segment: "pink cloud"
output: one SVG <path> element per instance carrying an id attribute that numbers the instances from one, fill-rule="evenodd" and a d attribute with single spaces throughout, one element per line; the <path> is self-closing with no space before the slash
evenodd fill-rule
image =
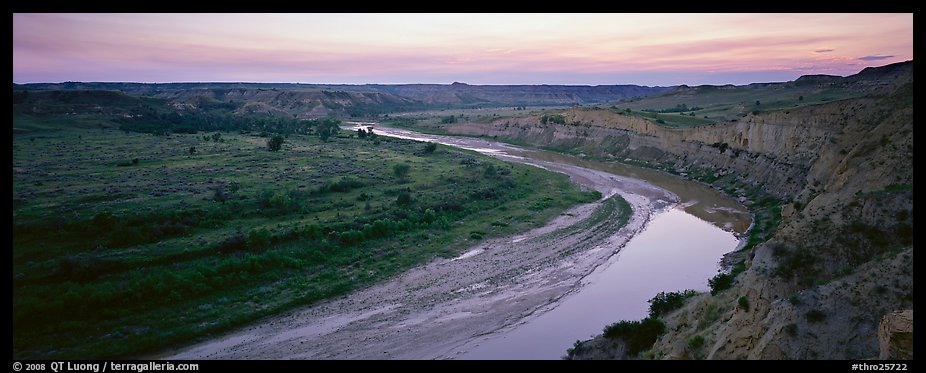
<path id="1" fill-rule="evenodd" d="M 465 16 L 445 15 L 415 18 L 419 15 L 94 15 L 14 14 L 13 46 L 14 82 L 48 79 L 85 80 L 131 80 L 154 76 L 163 81 L 192 80 L 255 80 L 294 81 L 300 79 L 351 80 L 361 76 L 375 83 L 381 77 L 412 76 L 416 74 L 453 81 L 456 75 L 477 74 L 484 76 L 529 76 L 531 81 L 543 81 L 543 77 L 597 74 L 602 77 L 630 73 L 646 76 L 661 72 L 731 72 L 774 71 L 806 73 L 813 67 L 821 71 L 853 73 L 868 63 L 912 59 L 912 15 L 699 15 L 673 16 L 649 15 L 625 18 L 621 15 L 595 15 L 597 24 L 581 18 L 587 15 L 531 15 L 495 15 L 468 19 L 484 20 L 471 27 Z M 629 24 L 627 28 L 601 26 L 602 21 L 614 18 L 614 25 Z M 861 20 L 869 21 L 864 31 L 855 27 Z M 538 28 L 538 24 L 575 26 Z M 495 22 L 513 18 L 509 23 Z M 838 49 L 840 56 L 830 54 Z M 692 27 L 707 24 L 713 27 Z"/>

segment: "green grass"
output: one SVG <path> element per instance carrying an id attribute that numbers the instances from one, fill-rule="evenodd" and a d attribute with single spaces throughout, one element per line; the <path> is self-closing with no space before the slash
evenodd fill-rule
<path id="1" fill-rule="evenodd" d="M 674 113 L 659 113 L 635 110 L 631 110 L 630 115 L 636 115 L 651 119 L 655 122 L 665 127 L 676 128 L 684 128 L 715 123 L 716 120 L 705 119 L 702 117 L 694 116 L 690 116 L 686 114 Z"/>
<path id="2" fill-rule="evenodd" d="M 811 84 L 798 84 L 790 82 L 781 84 L 728 87 L 705 86 L 693 87 L 686 91 L 673 92 L 615 103 L 617 110 L 631 109 L 633 114 L 655 119 L 654 112 L 678 107 L 683 104 L 690 108 L 699 108 L 699 110 L 687 110 L 684 115 L 677 113 L 659 113 L 658 117 L 664 121 L 667 127 L 687 127 L 722 121 L 738 119 L 755 112 L 783 112 L 796 108 L 863 96 L 864 92 L 850 87 L 828 86 L 821 88 Z M 694 116 L 686 115 L 693 112 Z"/>
<path id="3" fill-rule="evenodd" d="M 220 332 L 281 311 L 335 296 L 382 280 L 437 257 L 452 257 L 481 240 L 522 231 L 541 225 L 573 204 L 594 201 L 599 195 L 579 190 L 566 176 L 439 145 L 434 154 L 423 153 L 421 143 L 382 137 L 376 139 L 336 138 L 326 143 L 313 136 L 290 135 L 278 152 L 267 151 L 266 138 L 223 132 L 221 142 L 203 140 L 203 134 L 160 136 L 104 130 L 66 130 L 16 135 L 13 141 L 13 180 L 14 358 L 120 358 L 137 356 Z M 407 175 L 395 176 L 396 164 L 410 164 Z M 116 166 L 137 157 L 138 165 Z M 226 197 L 223 203 L 216 199 L 217 189 Z M 198 150 L 192 157 L 187 151 L 192 145 Z"/>

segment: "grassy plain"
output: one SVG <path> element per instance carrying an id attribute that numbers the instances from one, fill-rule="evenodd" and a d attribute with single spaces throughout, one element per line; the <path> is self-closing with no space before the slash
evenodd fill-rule
<path id="1" fill-rule="evenodd" d="M 857 89 L 838 86 L 820 86 L 791 82 L 780 84 L 761 84 L 745 86 L 701 86 L 682 89 L 652 96 L 629 100 L 620 101 L 613 105 L 612 110 L 622 111 L 629 108 L 633 115 L 638 115 L 653 119 L 662 119 L 662 126 L 681 128 L 737 119 L 755 112 L 773 112 L 786 111 L 800 107 L 859 97 L 865 94 Z M 668 112 L 678 110 L 681 104 L 687 109 L 680 112 Z"/>
<path id="2" fill-rule="evenodd" d="M 206 133 L 160 136 L 103 129 L 38 131 L 13 136 L 13 194 L 14 358 L 115 358 L 136 356 L 217 333 L 281 311 L 346 293 L 439 257 L 452 257 L 481 240 L 537 227 L 573 204 L 597 200 L 599 193 L 579 190 L 566 176 L 442 146 L 430 153 L 422 143 L 382 137 L 361 139 L 345 132 L 325 143 L 315 136 L 290 135 L 278 153 L 267 150 L 267 137 L 232 132 Z M 395 171 L 401 163 L 409 165 L 407 174 Z"/>

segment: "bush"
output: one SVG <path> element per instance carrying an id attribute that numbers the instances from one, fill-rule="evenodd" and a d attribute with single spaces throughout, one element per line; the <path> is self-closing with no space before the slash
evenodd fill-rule
<path id="1" fill-rule="evenodd" d="M 227 194 L 224 192 L 224 188 L 220 186 L 215 186 L 211 189 L 213 189 L 213 199 L 214 201 L 224 203 L 228 198 Z"/>
<path id="2" fill-rule="evenodd" d="M 805 315 L 805 317 L 809 322 L 814 323 L 823 321 L 826 317 L 826 314 L 819 310 L 813 309 L 815 310 L 808 311 Z"/>
<path id="3" fill-rule="evenodd" d="M 778 258 L 778 264 L 775 270 L 775 274 L 785 279 L 790 279 L 796 276 L 799 277 L 813 273 L 813 269 L 818 259 L 807 249 L 802 250 L 798 249 L 793 250 L 788 250 L 780 246 L 774 248 L 773 254 Z"/>
<path id="4" fill-rule="evenodd" d="M 265 228 L 258 229 L 250 230 L 246 243 L 247 247 L 251 249 L 264 249 L 270 244 L 271 240 L 271 235 L 270 231 Z"/>
<path id="5" fill-rule="evenodd" d="M 565 124 L 565 117 L 562 115 L 557 114 L 549 115 L 545 114 L 541 116 L 540 120 L 542 124 L 552 123 L 555 124 Z"/>
<path id="6" fill-rule="evenodd" d="M 711 295 L 716 295 L 725 290 L 731 287 L 733 283 L 734 277 L 730 274 L 721 273 L 708 280 L 708 283 L 711 289 Z"/>
<path id="7" fill-rule="evenodd" d="M 484 176 L 487 178 L 493 178 L 497 175 L 497 171 L 495 166 L 492 164 L 487 164 L 484 169 Z"/>
<path id="8" fill-rule="evenodd" d="M 700 335 L 696 335 L 688 340 L 688 346 L 689 350 L 694 351 L 699 350 L 704 345 L 705 341 L 704 337 Z"/>
<path id="9" fill-rule="evenodd" d="M 281 150 L 282 145 L 284 141 L 284 137 L 281 135 L 273 135 L 267 142 L 268 149 L 271 151 L 277 151 Z"/>
<path id="10" fill-rule="evenodd" d="M 433 153 L 436 149 L 437 148 L 437 144 L 433 142 L 427 142 L 424 147 L 424 153 L 429 154 Z"/>
<path id="11" fill-rule="evenodd" d="M 666 328 L 664 323 L 660 320 L 652 317 L 648 317 L 640 321 L 622 321 L 609 325 L 604 328 L 604 336 L 612 339 L 621 338 L 627 345 L 628 355 L 633 356 L 646 349 L 651 347 L 658 337 L 665 332 Z"/>
<path id="12" fill-rule="evenodd" d="M 353 177 L 346 177 L 335 181 L 327 183 L 319 188 L 316 192 L 321 194 L 329 192 L 342 193 L 348 192 L 355 188 L 359 188 L 364 186 L 363 182 Z"/>
<path id="13" fill-rule="evenodd" d="M 708 280 L 708 283 L 711 289 L 711 295 L 716 295 L 732 286 L 733 282 L 737 275 L 745 271 L 745 264 L 741 262 L 733 266 L 733 267 L 729 274 L 721 273 Z"/>
<path id="14" fill-rule="evenodd" d="M 411 204 L 412 200 L 412 198 L 409 192 L 407 192 L 403 191 L 398 194 L 396 201 L 397 204 L 403 206 Z"/>
<path id="15" fill-rule="evenodd" d="M 247 238 L 243 234 L 239 233 L 227 238 L 220 243 L 217 247 L 217 251 L 220 253 L 228 253 L 245 250 L 247 247 Z"/>
<path id="16" fill-rule="evenodd" d="M 398 164 L 394 165 L 393 169 L 395 176 L 396 176 L 400 178 L 405 178 L 408 174 L 410 170 L 411 166 L 409 164 L 401 163 L 402 164 Z"/>
<path id="17" fill-rule="evenodd" d="M 649 310 L 649 314 L 651 318 L 659 317 L 679 308 L 683 306 L 686 299 L 697 294 L 694 290 L 689 289 L 682 292 L 661 292 L 647 302 L 650 302 Z"/>
<path id="18" fill-rule="evenodd" d="M 293 201 L 287 192 L 283 191 L 279 191 L 272 196 L 267 203 L 269 207 L 274 208 L 280 210 L 287 210 L 291 209 L 293 205 Z"/>
<path id="19" fill-rule="evenodd" d="M 745 312 L 749 312 L 750 308 L 750 305 L 747 297 L 743 296 L 742 296 L 738 298 L 738 306 L 744 310 Z"/>
<path id="20" fill-rule="evenodd" d="M 99 258 L 86 254 L 76 254 L 67 256 L 57 262 L 56 273 L 59 276 L 74 281 L 88 281 L 96 278 L 100 273 L 96 267 L 99 265 Z"/>
<path id="21" fill-rule="evenodd" d="M 421 220 L 425 223 L 429 224 L 433 222 L 437 219 L 437 215 L 435 211 L 433 209 L 427 208 L 429 209 L 426 209 L 422 216 Z"/>

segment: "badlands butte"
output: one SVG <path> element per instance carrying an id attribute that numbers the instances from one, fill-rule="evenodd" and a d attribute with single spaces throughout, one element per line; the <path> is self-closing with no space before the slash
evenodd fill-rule
<path id="1" fill-rule="evenodd" d="M 563 354 L 569 359 L 805 359 L 912 358 L 913 260 L 913 61 L 867 69 L 848 77 L 813 75 L 782 83 L 760 83 L 743 86 L 648 87 L 638 86 L 478 86 L 456 83 L 449 85 L 333 85 L 214 83 L 146 84 L 134 83 L 100 83 L 14 84 L 14 136 L 30 136 L 56 130 L 47 119 L 96 117 L 95 121 L 68 119 L 77 128 L 132 129 L 132 119 L 150 110 L 183 116 L 219 115 L 223 118 L 258 116 L 287 120 L 340 119 L 346 121 L 373 122 L 427 133 L 477 137 L 553 151 L 597 161 L 625 163 L 655 169 L 713 187 L 748 206 L 756 219 L 740 250 L 727 254 L 722 261 L 725 272 L 714 278 L 726 283 L 706 293 L 693 294 L 656 317 L 663 326 L 640 350 L 627 348 L 638 331 L 604 334 L 576 344 Z M 151 353 L 168 346 L 152 345 L 133 354 Z M 189 131 L 181 122 L 170 129 Z M 188 335 L 178 345 L 196 340 Z"/>

